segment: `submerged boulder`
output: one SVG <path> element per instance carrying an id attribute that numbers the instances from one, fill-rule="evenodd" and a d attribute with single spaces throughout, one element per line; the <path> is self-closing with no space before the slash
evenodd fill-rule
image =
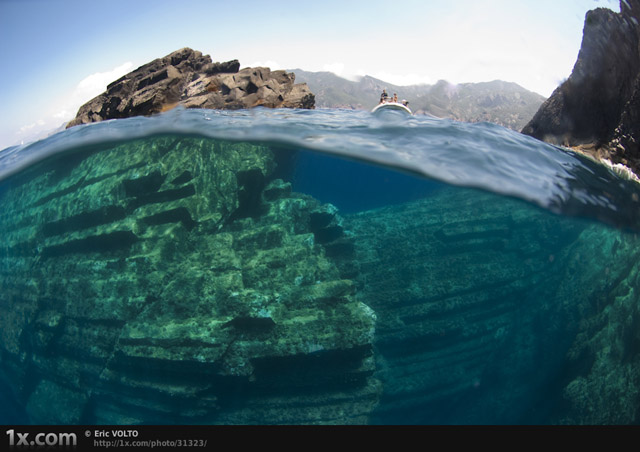
<path id="1" fill-rule="evenodd" d="M 295 75 L 282 70 L 272 71 L 268 68 L 245 68 L 240 71 L 240 63 L 236 60 L 223 63 L 213 63 L 211 57 L 188 48 L 183 48 L 164 57 L 155 60 L 139 68 L 108 85 L 107 90 L 81 107 L 75 119 L 70 122 L 67 127 L 104 120 L 159 113 L 181 105 L 188 108 L 241 109 L 262 106 L 272 108 L 299 108 L 312 109 L 315 105 L 315 98 L 306 84 L 295 84 Z"/>

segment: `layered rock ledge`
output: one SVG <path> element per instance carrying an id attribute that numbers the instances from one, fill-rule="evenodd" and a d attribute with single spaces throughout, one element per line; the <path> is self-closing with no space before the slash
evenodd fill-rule
<path id="1" fill-rule="evenodd" d="M 139 423 L 240 424 L 364 424 L 377 403 L 381 387 L 374 377 L 373 344 L 375 313 L 356 297 L 351 239 L 346 236 L 335 208 L 291 191 L 291 185 L 273 177 L 275 154 L 266 147 L 193 138 L 157 137 L 116 146 L 97 153 L 85 152 L 63 158 L 49 166 L 32 168 L 3 199 L 0 227 L 7 234 L 0 260 L 0 306 L 5 314 L 0 321 L 0 368 L 33 423 L 135 424 Z"/>
<path id="2" fill-rule="evenodd" d="M 107 90 L 81 107 L 75 119 L 69 122 L 68 127 L 105 120 L 159 113 L 181 105 L 187 108 L 240 109 L 262 106 L 272 108 L 295 108 L 314 109 L 315 97 L 306 84 L 295 84 L 295 74 L 281 70 L 275 71 L 262 67 L 240 69 L 240 63 L 236 60 L 223 63 L 214 63 L 209 55 L 188 48 L 184 48 L 146 64 L 108 85 Z"/>
<path id="3" fill-rule="evenodd" d="M 639 237 L 583 221 L 571 221 L 536 210 L 516 201 L 449 186 L 427 198 L 344 216 L 344 226 L 352 233 L 362 286 L 358 293 L 376 313 L 375 356 L 377 377 L 384 387 L 379 403 L 369 419 L 372 424 L 600 424 L 637 424 L 640 416 L 640 306 L 636 295 L 640 280 Z"/>

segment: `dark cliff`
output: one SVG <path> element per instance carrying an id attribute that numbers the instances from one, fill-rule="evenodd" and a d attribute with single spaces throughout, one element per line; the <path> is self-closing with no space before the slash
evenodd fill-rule
<path id="1" fill-rule="evenodd" d="M 628 165 L 637 171 L 640 167 L 640 149 L 634 138 L 640 135 L 640 127 L 636 119 L 640 113 L 640 28 L 638 19 L 640 15 L 640 2 L 636 0 L 621 0 L 620 14 L 600 7 L 586 14 L 581 48 L 571 76 L 555 90 L 551 97 L 543 104 L 530 122 L 523 128 L 522 132 L 548 142 L 569 146 L 585 146 L 595 150 L 597 156 L 609 158 L 614 161 Z"/>
<path id="2" fill-rule="evenodd" d="M 88 102 L 80 108 L 75 119 L 68 124 L 67 128 L 77 125 L 105 120 L 158 113 L 181 105 L 187 108 L 240 109 L 261 106 L 272 108 L 315 108 L 315 98 L 306 84 L 295 84 L 295 74 L 282 71 L 272 71 L 267 68 L 245 68 L 240 70 L 240 63 L 236 60 L 224 63 L 213 63 L 211 57 L 188 48 L 184 48 L 144 65 L 110 84 L 105 92 Z"/>

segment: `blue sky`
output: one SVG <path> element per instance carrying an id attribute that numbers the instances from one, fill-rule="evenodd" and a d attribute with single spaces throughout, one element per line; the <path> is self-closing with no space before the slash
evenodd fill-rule
<path id="1" fill-rule="evenodd" d="M 189 47 L 211 55 L 214 61 L 240 60 L 242 66 L 268 65 L 273 69 L 299 68 L 312 71 L 329 70 L 348 78 L 368 74 L 395 84 L 433 83 L 442 78 L 454 83 L 487 81 L 498 79 L 515 82 L 546 97 L 570 73 L 579 50 L 585 12 L 596 7 L 608 7 L 618 12 L 618 2 L 614 0 L 431 0 L 402 1 L 376 0 L 272 1 L 156 0 L 0 0 L 0 100 L 0 149 L 27 139 L 36 132 L 51 129 L 74 117 L 79 106 L 102 92 L 108 83 L 143 64 L 183 47 Z"/>

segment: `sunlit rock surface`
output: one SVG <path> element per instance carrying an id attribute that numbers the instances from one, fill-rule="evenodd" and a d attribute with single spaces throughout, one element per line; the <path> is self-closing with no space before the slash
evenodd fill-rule
<path id="1" fill-rule="evenodd" d="M 213 63 L 211 57 L 189 48 L 184 48 L 146 64 L 108 85 L 106 91 L 83 105 L 67 127 L 113 119 L 160 113 L 176 107 L 219 109 L 246 109 L 259 106 L 271 108 L 295 108 L 314 109 L 315 97 L 306 84 L 295 84 L 295 74 L 281 70 L 275 71 L 262 67 L 241 69 L 238 60 L 222 63 Z"/>

